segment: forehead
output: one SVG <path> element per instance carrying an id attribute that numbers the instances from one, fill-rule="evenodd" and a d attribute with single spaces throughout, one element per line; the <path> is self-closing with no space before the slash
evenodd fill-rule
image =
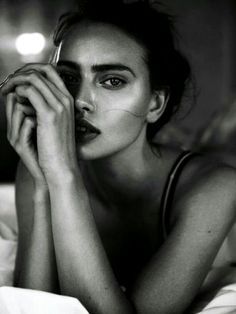
<path id="1" fill-rule="evenodd" d="M 115 26 L 108 24 L 101 23 L 81 22 L 73 27 L 67 34 L 64 40 L 63 40 L 59 59 L 74 61 L 84 65 L 114 62 L 120 62 L 127 63 L 136 67 L 141 67 L 146 66 L 145 61 L 145 50 L 137 41 Z"/>

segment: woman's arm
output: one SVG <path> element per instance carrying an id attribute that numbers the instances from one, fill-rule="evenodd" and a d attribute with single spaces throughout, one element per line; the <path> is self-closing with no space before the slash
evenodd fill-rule
<path id="1" fill-rule="evenodd" d="M 79 172 L 76 173 L 64 173 L 63 180 L 58 177 L 54 176 L 48 180 L 52 209 L 52 224 L 60 284 L 62 293 L 79 298 L 81 301 L 91 313 L 99 313 L 103 314 L 110 313 L 120 313 L 124 314 L 134 313 L 132 303 L 126 298 L 117 281 L 112 270 L 97 230 L 89 202 L 88 196 Z"/>
<path id="2" fill-rule="evenodd" d="M 64 293 L 74 296 L 79 296 L 84 303 L 92 313 L 108 313 L 112 307 L 114 313 L 132 313 L 132 306 L 136 313 L 145 313 L 150 314 L 183 313 L 193 300 L 205 278 L 221 245 L 236 217 L 235 201 L 236 173 L 234 169 L 223 166 L 207 172 L 203 178 L 193 183 L 186 196 L 181 198 L 176 206 L 181 208 L 180 213 L 168 238 L 157 253 L 141 272 L 133 286 L 128 292 L 129 298 L 125 298 L 120 289 L 109 264 L 98 234 L 94 221 L 86 192 L 79 175 L 72 174 L 67 176 L 65 182 L 54 176 L 48 179 L 49 188 L 52 205 L 52 222 L 61 288 Z"/>
<path id="3" fill-rule="evenodd" d="M 14 91 L 7 95 L 6 104 L 7 128 L 7 136 L 10 143 L 19 155 L 21 157 L 21 161 L 18 167 L 16 181 L 16 203 L 19 231 L 19 241 L 16 262 L 14 284 L 21 287 L 29 288 L 48 291 L 56 291 L 56 271 L 55 256 L 52 238 L 50 210 L 49 194 L 46 182 L 38 163 L 38 159 L 36 146 L 33 135 L 36 127 L 35 112 L 29 105 L 22 104 L 19 98 Z"/>
<path id="4" fill-rule="evenodd" d="M 48 188 L 43 184 L 35 182 L 30 174 L 21 161 L 17 169 L 16 185 L 16 202 L 18 221 L 19 232 L 18 243 L 18 248 L 15 268 L 14 285 L 21 287 L 57 293 L 59 288 L 57 273 L 57 268 L 55 260 L 55 254 L 52 236 L 51 221 L 50 204 Z"/>
<path id="5" fill-rule="evenodd" d="M 14 90 L 18 96 L 28 99 L 36 112 L 37 122 L 37 137 L 38 159 L 49 188 L 50 197 L 54 244 L 58 269 L 59 282 L 62 293 L 76 297 L 81 301 L 91 313 L 117 313 L 128 314 L 133 313 L 132 306 L 120 288 L 110 266 L 96 228 L 89 202 L 87 192 L 84 186 L 78 165 L 75 147 L 74 128 L 74 102 L 72 97 L 66 89 L 64 84 L 52 66 L 48 65 L 30 65 L 10 79 L 3 89 L 4 94 Z"/>
<path id="6" fill-rule="evenodd" d="M 196 179 L 192 177 L 190 182 L 184 191 L 183 195 L 177 196 L 177 200 L 173 206 L 178 213 L 174 224 L 167 239 L 157 253 L 139 275 L 129 293 L 138 313 L 159 313 L 163 314 L 168 313 L 183 313 L 191 303 L 198 292 L 206 276 L 209 271 L 221 245 L 231 228 L 236 218 L 236 200 L 235 196 L 236 184 L 236 173 L 235 169 L 222 165 L 209 171 L 204 172 L 201 177 Z"/>

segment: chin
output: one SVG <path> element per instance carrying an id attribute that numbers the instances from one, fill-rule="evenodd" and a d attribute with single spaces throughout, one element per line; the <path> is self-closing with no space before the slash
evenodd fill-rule
<path id="1" fill-rule="evenodd" d="M 109 154 L 103 145 L 99 145 L 96 143 L 82 143 L 82 144 L 78 142 L 77 145 L 77 157 L 79 160 L 90 161 L 100 159 L 105 157 Z"/>
<path id="2" fill-rule="evenodd" d="M 142 141 L 142 137 L 141 137 L 139 132 L 135 132 L 131 133 L 123 132 L 117 135 L 111 132 L 106 134 L 100 135 L 90 140 L 86 141 L 81 141 L 77 138 L 76 142 L 77 150 L 77 158 L 80 160 L 99 160 L 108 158 L 117 157 L 128 151 L 135 149 L 135 146 L 140 145 Z"/>

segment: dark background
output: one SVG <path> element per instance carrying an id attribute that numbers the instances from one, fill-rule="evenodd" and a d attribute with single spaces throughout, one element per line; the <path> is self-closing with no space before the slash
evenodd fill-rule
<path id="1" fill-rule="evenodd" d="M 201 130 L 205 128 L 211 121 L 214 114 L 219 110 L 230 105 L 234 100 L 236 92 L 236 69 L 235 65 L 236 47 L 235 41 L 236 25 L 236 1 L 232 0 L 162 0 L 165 10 L 176 17 L 176 25 L 179 35 L 179 44 L 181 49 L 190 61 L 196 82 L 197 100 L 193 106 L 193 98 L 184 98 L 183 107 L 171 123 L 178 127 L 185 135 L 185 141 L 193 142 Z M 0 0 L 0 80 L 26 62 L 31 61 L 46 61 L 52 48 L 52 36 L 54 27 L 58 18 L 62 13 L 71 9 L 76 5 L 77 0 L 69 0 L 65 1 L 59 0 L 50 1 L 42 0 L 28 0 L 24 1 L 8 0 Z M 14 180 L 17 157 L 6 141 L 6 125 L 4 101 L 0 96 L 0 182 L 8 182 Z M 18 35 L 25 32 L 42 32 L 48 41 L 44 52 L 35 58 L 22 58 L 17 52 L 15 46 L 15 40 Z M 191 111 L 185 116 L 191 105 Z"/>

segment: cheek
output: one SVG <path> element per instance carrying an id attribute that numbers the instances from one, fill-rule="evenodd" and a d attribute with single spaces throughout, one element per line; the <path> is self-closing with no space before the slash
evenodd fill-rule
<path id="1" fill-rule="evenodd" d="M 125 132 L 127 137 L 132 136 L 137 133 L 140 128 L 144 123 L 146 116 L 148 104 L 149 97 L 138 89 L 132 89 L 130 90 L 126 89 L 125 91 L 115 92 L 110 94 L 103 98 L 103 105 L 97 106 L 99 121 L 103 123 L 102 128 L 107 133 L 113 134 L 117 136 L 123 136 Z M 104 102 L 105 98 L 107 102 Z"/>
<path id="2" fill-rule="evenodd" d="M 151 95 L 150 91 L 148 87 L 142 86 L 145 84 L 137 84 L 135 85 L 126 87 L 126 88 L 116 91 L 103 91 L 97 98 L 97 108 L 98 114 L 106 114 L 112 112 L 117 112 L 118 113 L 123 111 L 140 117 L 144 117 L 147 112 L 148 106 L 150 99 Z"/>
<path id="3" fill-rule="evenodd" d="M 103 134 L 102 138 L 106 144 L 106 147 L 113 147 L 113 146 L 122 148 L 128 144 L 133 142 L 138 136 L 143 128 L 145 124 L 145 118 L 134 115 L 132 112 L 124 110 L 111 110 L 103 113 L 103 117 L 102 121 L 104 121 L 102 128 Z"/>

